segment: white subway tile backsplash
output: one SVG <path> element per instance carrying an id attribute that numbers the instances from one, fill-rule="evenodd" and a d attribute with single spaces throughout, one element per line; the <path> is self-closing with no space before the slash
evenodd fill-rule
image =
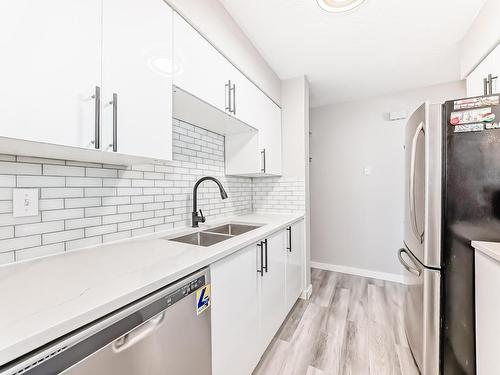
<path id="1" fill-rule="evenodd" d="M 68 241 L 78 239 L 85 237 L 84 229 L 77 229 L 73 230 L 67 230 L 59 232 L 43 234 L 42 237 L 42 241 L 44 245 L 55 243 Z"/>
<path id="2" fill-rule="evenodd" d="M 56 210 L 46 211 L 42 212 L 42 221 L 46 222 L 47 221 L 61 220 L 70 219 L 80 218 L 84 217 L 84 208 L 76 208 L 74 209 L 70 209 Z"/>
<path id="3" fill-rule="evenodd" d="M 12 201 L 0 201 L 0 213 L 11 213 L 13 209 L 13 206 Z"/>
<path id="4" fill-rule="evenodd" d="M 104 216 L 102 217 L 103 223 L 104 224 L 120 223 L 123 222 L 130 221 L 130 215 L 129 213 L 125 213 L 123 214 L 117 214 Z"/>
<path id="5" fill-rule="evenodd" d="M 71 198 L 82 197 L 84 196 L 84 192 L 83 188 L 42 188 L 41 191 L 41 198 L 47 198 L 45 199 L 54 198 Z"/>
<path id="6" fill-rule="evenodd" d="M 103 200 L 99 197 L 93 197 L 91 198 L 69 198 L 64 200 L 64 204 L 65 208 L 79 208 L 92 207 L 101 206 Z"/>
<path id="7" fill-rule="evenodd" d="M 103 242 L 111 242 L 126 239 L 131 237 L 131 231 L 121 231 L 123 232 L 118 232 L 104 235 L 102 236 L 103 238 Z"/>
<path id="8" fill-rule="evenodd" d="M 116 213 L 117 211 L 117 207 L 115 206 L 103 206 L 101 207 L 85 208 L 85 217 L 98 216 L 111 215 Z"/>
<path id="9" fill-rule="evenodd" d="M 64 199 L 40 199 L 39 202 L 39 209 L 42 211 L 49 210 L 62 209 L 65 207 L 65 203 Z"/>
<path id="10" fill-rule="evenodd" d="M 99 177 L 116 178 L 118 175 L 118 171 L 114 169 L 91 168 L 90 168 L 86 168 L 86 176 L 89 177 Z"/>
<path id="11" fill-rule="evenodd" d="M 116 232 L 117 230 L 117 224 L 110 224 L 106 225 L 101 225 L 101 226 L 85 228 L 85 237 L 99 236 L 100 235 Z"/>
<path id="12" fill-rule="evenodd" d="M 33 236 L 22 237 L 0 240 L 0 253 L 22 249 L 41 245 L 41 235 L 35 235 Z"/>
<path id="13" fill-rule="evenodd" d="M 40 176 L 17 176 L 17 187 L 21 188 L 26 187 L 65 187 L 65 177 Z"/>
<path id="14" fill-rule="evenodd" d="M 50 255 L 64 252 L 65 248 L 64 243 L 60 242 L 61 243 L 57 243 L 49 245 L 33 247 L 16 251 L 15 254 L 16 260 L 19 261 Z"/>
<path id="15" fill-rule="evenodd" d="M 56 221 L 52 222 L 42 222 L 38 223 L 28 224 L 19 225 L 15 226 L 15 237 L 22 237 L 37 234 L 47 233 L 52 232 L 63 231 L 65 228 L 64 221 Z"/>
<path id="16" fill-rule="evenodd" d="M 95 236 L 97 237 L 92 237 L 75 240 L 73 240 L 65 242 L 65 247 L 66 251 L 76 250 L 101 244 L 102 242 L 102 236 Z"/>
<path id="17" fill-rule="evenodd" d="M 81 167 L 76 167 L 61 165 L 43 165 L 43 174 L 45 175 L 58 176 L 85 176 L 85 168 Z"/>
<path id="18" fill-rule="evenodd" d="M 15 187 L 16 185 L 16 176 L 12 175 L 0 175 L 0 186 L 5 187 Z"/>
<path id="19" fill-rule="evenodd" d="M 33 223 L 42 221 L 41 220 L 41 216 L 40 215 L 27 217 L 13 217 L 12 213 L 7 213 L 3 214 L 0 214 L 0 227 L 5 226 L 21 224 Z"/>
<path id="20" fill-rule="evenodd" d="M 14 241 L 4 243 L 6 250 L 0 245 L 0 263 L 26 259 L 96 245 L 102 243 L 189 225 L 192 200 L 192 188 L 196 180 L 205 175 L 212 175 L 220 179 L 231 198 L 221 202 L 217 187 L 208 183 L 199 189 L 199 204 L 208 218 L 250 212 L 252 208 L 252 178 L 224 177 L 224 137 L 174 119 L 174 137 L 177 141 L 174 152 L 174 161 L 169 163 L 137 165 L 130 168 L 103 164 L 2 155 L 0 164 L 0 241 Z M 41 215 L 29 218 L 13 218 L 10 212 L 1 212 L 11 209 L 12 189 L 16 185 L 39 188 L 41 196 L 40 205 Z M 254 199 L 262 198 L 256 195 Z"/>
<path id="21" fill-rule="evenodd" d="M 0 162 L 0 174 L 28 175 L 41 175 L 42 169 L 42 164 L 17 163 L 19 162 Z"/>
<path id="22" fill-rule="evenodd" d="M 102 224 L 102 219 L 99 215 L 95 217 L 84 218 L 78 219 L 74 219 L 66 220 L 65 223 L 65 229 L 67 230 L 83 228 L 94 226 L 98 226 Z"/>
<path id="23" fill-rule="evenodd" d="M 11 200 L 13 195 L 13 189 L 11 188 L 0 188 L 0 199 L 3 200 Z"/>
<path id="24" fill-rule="evenodd" d="M 67 177 L 66 180 L 66 186 L 69 187 L 101 187 L 103 186 L 103 182 L 101 178 L 89 177 Z"/>
<path id="25" fill-rule="evenodd" d="M 13 238 L 14 236 L 14 226 L 3 226 L 5 227 L 0 227 L 0 239 L 4 239 Z"/>
<path id="26" fill-rule="evenodd" d="M 126 231 L 144 227 L 144 223 L 143 220 L 137 220 L 135 221 L 130 221 L 118 224 L 118 231 Z"/>
<path id="27" fill-rule="evenodd" d="M 88 197 L 98 197 L 113 196 L 117 195 L 116 192 L 117 189 L 113 188 L 85 188 L 85 196 Z"/>

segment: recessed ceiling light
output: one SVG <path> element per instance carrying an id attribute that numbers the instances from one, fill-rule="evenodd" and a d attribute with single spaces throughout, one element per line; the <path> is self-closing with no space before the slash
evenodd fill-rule
<path id="1" fill-rule="evenodd" d="M 345 12 L 353 9 L 357 7 L 362 4 L 366 0 L 317 0 L 318 5 L 324 10 L 329 12 L 338 13 Z"/>

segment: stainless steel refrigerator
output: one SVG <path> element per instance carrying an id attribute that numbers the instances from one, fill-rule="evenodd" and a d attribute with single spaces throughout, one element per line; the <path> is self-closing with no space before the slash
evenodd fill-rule
<path id="1" fill-rule="evenodd" d="M 474 251 L 470 244 L 471 240 L 500 241 L 500 108 L 498 95 L 459 99 L 440 104 L 423 103 L 412 115 L 407 122 L 405 141 L 406 167 L 405 183 L 406 190 L 404 246 L 398 252 L 407 285 L 404 307 L 405 329 L 414 358 L 422 373 L 426 375 L 443 374 L 475 374 L 474 260 Z"/>

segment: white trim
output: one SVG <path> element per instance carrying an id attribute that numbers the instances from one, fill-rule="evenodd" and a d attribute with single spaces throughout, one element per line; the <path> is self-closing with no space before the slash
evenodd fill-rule
<path id="1" fill-rule="evenodd" d="M 340 265 L 336 265 L 325 263 L 315 262 L 311 261 L 311 267 L 320 269 L 325 270 L 343 273 L 360 276 L 373 278 L 376 279 L 394 282 L 400 283 L 404 284 L 404 279 L 402 275 L 382 272 L 352 267 Z"/>
<path id="2" fill-rule="evenodd" d="M 312 293 L 312 284 L 309 284 L 308 288 L 302 291 L 301 295 L 300 296 L 301 299 L 308 300 L 310 297 Z"/>

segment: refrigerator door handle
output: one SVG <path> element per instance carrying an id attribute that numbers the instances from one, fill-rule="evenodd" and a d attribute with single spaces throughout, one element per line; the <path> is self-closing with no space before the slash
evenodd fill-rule
<path id="1" fill-rule="evenodd" d="M 398 250 L 398 257 L 399 261 L 404 268 L 409 272 L 417 276 L 419 278 L 422 272 L 420 269 L 415 268 L 411 266 L 403 259 L 402 254 L 402 253 L 406 253 L 408 257 L 410 257 L 409 256 L 406 250 L 402 248 Z"/>
<path id="2" fill-rule="evenodd" d="M 421 234 L 419 230 L 418 231 L 417 220 L 415 206 L 415 173 L 416 153 L 416 149 L 418 137 L 422 131 L 425 136 L 424 122 L 420 122 L 416 130 L 412 140 L 411 158 L 410 165 L 410 177 L 409 196 L 409 200 L 410 218 L 412 230 L 417 239 L 422 243 L 424 238 L 424 233 L 423 230 Z"/>

